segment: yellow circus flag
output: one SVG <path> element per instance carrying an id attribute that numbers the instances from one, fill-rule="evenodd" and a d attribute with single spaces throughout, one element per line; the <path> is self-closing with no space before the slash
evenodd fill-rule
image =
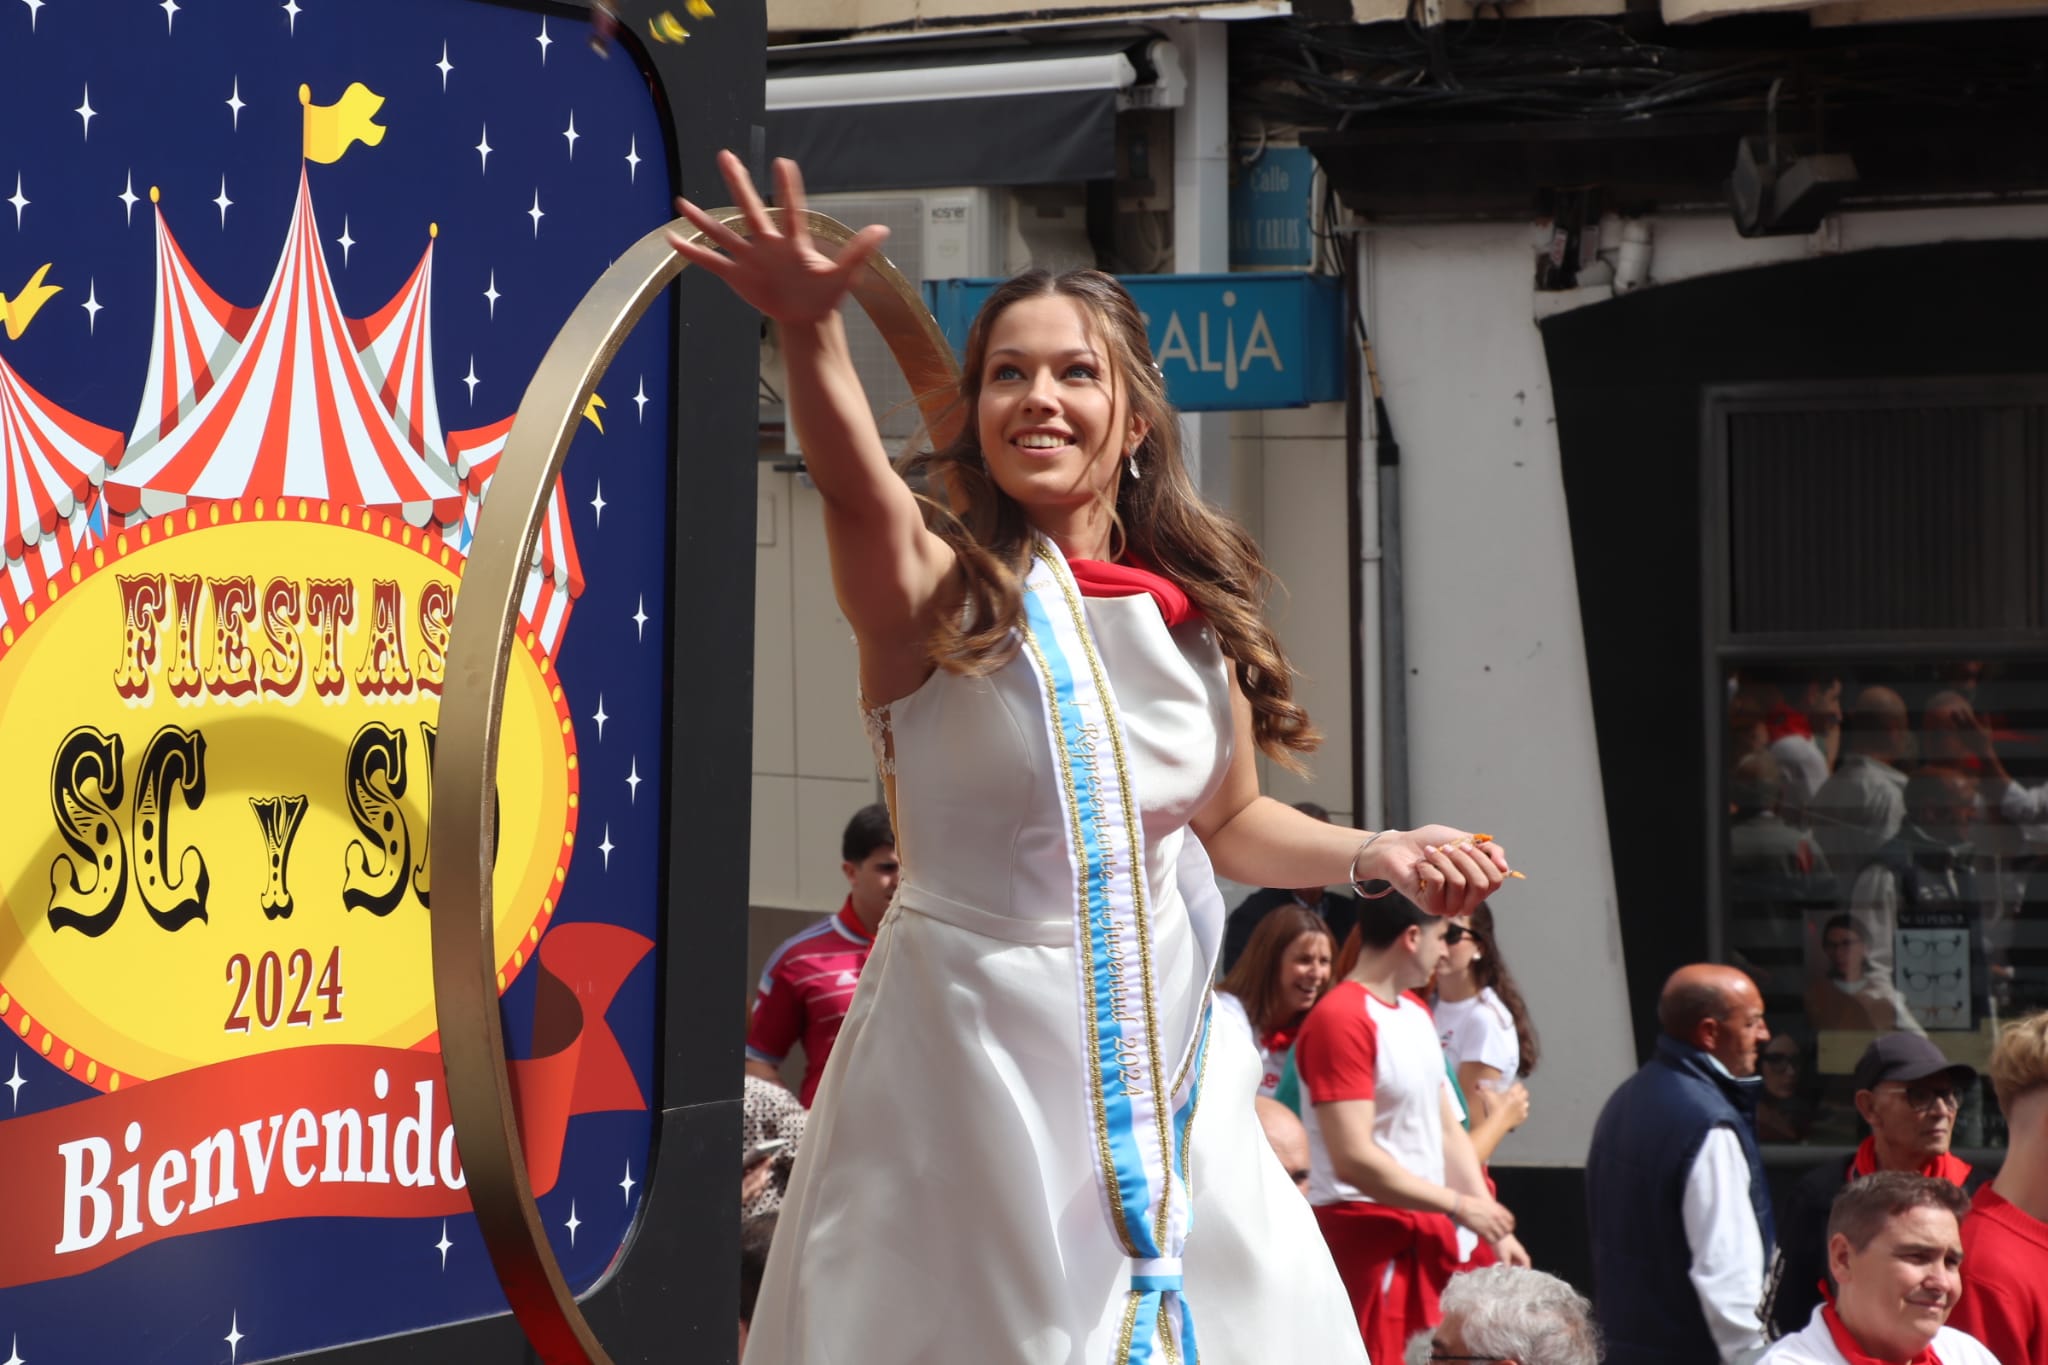
<path id="1" fill-rule="evenodd" d="M 298 96 L 304 109 L 304 159 L 325 164 L 336 163 L 356 140 L 374 147 L 380 143 L 388 129 L 372 121 L 386 99 L 359 82 L 348 85 L 335 105 L 312 104 L 309 86 L 301 84 Z"/>

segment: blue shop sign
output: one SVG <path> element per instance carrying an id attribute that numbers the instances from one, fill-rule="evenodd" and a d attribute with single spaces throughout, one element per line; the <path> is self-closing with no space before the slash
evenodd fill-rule
<path id="1" fill-rule="evenodd" d="M 1182 411 L 1254 410 L 1294 407 L 1343 398 L 1345 355 L 1342 293 L 1335 278 L 1299 273 L 1119 276 L 1144 315 L 1151 347 L 1166 381 L 1169 398 Z M 999 279 L 951 279 L 924 282 L 925 299 L 955 352 L 963 351 L 968 326 Z"/>
<path id="2" fill-rule="evenodd" d="M 1234 164 L 1229 198 L 1230 262 L 1233 267 L 1307 267 L 1313 263 L 1314 244 L 1311 193 L 1315 167 L 1312 152 L 1300 147 L 1268 147 L 1250 164 Z"/>

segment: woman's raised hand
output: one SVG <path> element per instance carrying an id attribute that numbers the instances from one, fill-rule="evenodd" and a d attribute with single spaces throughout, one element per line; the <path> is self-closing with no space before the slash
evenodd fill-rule
<path id="1" fill-rule="evenodd" d="M 1426 912 L 1457 918 L 1469 914 L 1496 891 L 1510 870 L 1505 851 L 1489 838 L 1439 824 L 1403 831 L 1389 831 L 1371 843 L 1374 867 L 1360 869 L 1360 879 L 1385 880 Z"/>
<path id="2" fill-rule="evenodd" d="M 803 222 L 804 202 L 801 176 L 793 160 L 775 160 L 776 197 L 786 214 L 786 229 L 776 227 L 744 166 L 732 152 L 723 150 L 718 157 L 720 171 L 748 227 L 745 234 L 732 230 L 686 199 L 677 199 L 678 211 L 705 235 L 705 242 L 691 242 L 671 230 L 669 238 L 677 253 L 721 278 L 745 301 L 777 322 L 795 325 L 818 322 L 835 310 L 851 288 L 852 281 L 889 234 L 887 227 L 871 224 L 851 239 L 834 259 L 818 250 Z"/>

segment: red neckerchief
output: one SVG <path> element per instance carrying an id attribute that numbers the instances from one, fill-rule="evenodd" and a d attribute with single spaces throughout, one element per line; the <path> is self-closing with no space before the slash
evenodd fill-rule
<path id="1" fill-rule="evenodd" d="M 1796 736 L 1810 739 L 1812 735 L 1810 720 L 1803 712 L 1793 709 L 1781 701 L 1771 706 L 1766 715 L 1765 722 L 1769 739 L 1774 742 L 1787 736 Z"/>
<path id="2" fill-rule="evenodd" d="M 1843 1324 L 1832 1302 L 1823 1304 L 1822 1315 L 1834 1344 L 1849 1365 L 1943 1365 L 1931 1343 L 1905 1362 L 1890 1362 L 1882 1361 L 1862 1350 Z"/>
<path id="3" fill-rule="evenodd" d="M 1170 580 L 1152 570 L 1130 563 L 1112 563 L 1078 558 L 1067 561 L 1081 594 L 1092 597 L 1120 597 L 1149 593 L 1168 626 L 1177 626 L 1195 618 L 1197 614 L 1184 591 Z"/>
<path id="4" fill-rule="evenodd" d="M 845 930 L 863 943 L 872 944 L 873 936 L 868 932 L 854 909 L 850 892 L 838 913 L 838 920 Z"/>
<path id="5" fill-rule="evenodd" d="M 1261 1040 L 1261 1046 L 1270 1052 L 1278 1053 L 1286 1051 L 1292 1044 L 1297 1034 L 1302 1020 L 1298 1019 L 1286 1025 L 1265 1034 Z"/>
<path id="6" fill-rule="evenodd" d="M 1972 1165 L 1949 1153 L 1942 1153 L 1917 1168 L 1917 1173 L 1927 1177 L 1942 1179 L 1961 1188 L 1972 1172 Z M 1874 1137 L 1866 1137 L 1858 1148 L 1850 1166 L 1848 1179 L 1852 1180 L 1875 1173 L 1878 1169 L 1876 1162 Z"/>

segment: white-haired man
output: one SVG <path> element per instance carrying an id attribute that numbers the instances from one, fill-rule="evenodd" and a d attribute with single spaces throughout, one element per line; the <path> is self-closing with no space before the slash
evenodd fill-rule
<path id="1" fill-rule="evenodd" d="M 1960 1221 L 1969 1208 L 1968 1197 L 1949 1181 L 1901 1171 L 1882 1171 L 1853 1180 L 1835 1200 L 1828 1225 L 1827 1268 L 1831 1293 L 1801 1332 L 1782 1338 L 1763 1356 L 1760 1365 L 2001 1365 L 1997 1358 L 1975 1338 L 1945 1325 L 1962 1290 Z"/>
<path id="2" fill-rule="evenodd" d="M 1524 1267 L 1496 1265 L 1453 1277 L 1439 1299 L 1443 1317 L 1435 1331 L 1418 1333 L 1408 1342 L 1405 1365 L 1426 1365 L 1433 1361 L 1489 1362 L 1493 1365 L 1596 1365 L 1602 1355 L 1589 1301 L 1556 1276 Z"/>

